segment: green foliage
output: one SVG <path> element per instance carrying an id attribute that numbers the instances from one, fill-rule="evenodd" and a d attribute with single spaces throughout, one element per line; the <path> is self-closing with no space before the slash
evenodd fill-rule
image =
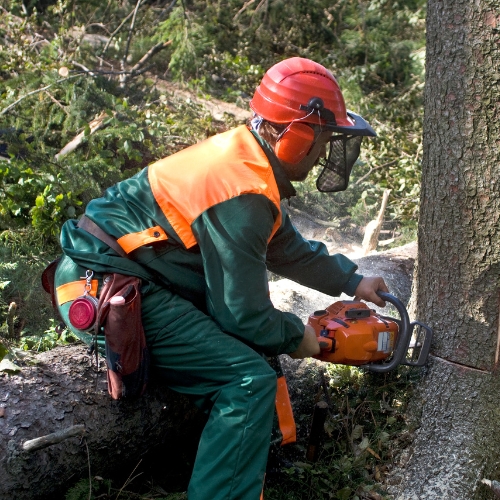
<path id="1" fill-rule="evenodd" d="M 321 61 L 337 75 L 349 106 L 363 114 L 377 128 L 378 139 L 365 142 L 360 168 L 365 172 L 374 169 L 367 180 L 372 191 L 353 189 L 348 193 L 330 196 L 329 206 L 340 206 L 338 216 L 345 216 L 348 205 L 357 206 L 361 194 L 372 203 L 384 188 L 391 188 L 390 216 L 403 222 L 415 219 L 418 205 L 421 146 L 421 122 L 425 1 L 409 0 L 397 3 L 391 0 L 337 0 L 334 4 L 326 0 L 254 3 L 226 0 L 212 3 L 190 0 L 170 10 L 168 4 L 154 10 L 143 4 L 134 17 L 134 31 L 128 32 L 133 13 L 132 4 L 60 0 L 55 2 L 31 2 L 24 7 L 20 1 L 5 2 L 5 9 L 0 14 L 0 90 L 4 127 L 20 131 L 9 143 L 10 162 L 0 162 L 0 225 L 3 229 L 25 227 L 30 223 L 48 239 L 55 238 L 63 221 L 80 215 L 91 198 L 99 196 L 106 187 L 134 173 L 155 159 L 199 140 L 212 127 L 201 108 L 184 115 L 185 104 L 151 88 L 152 80 L 129 80 L 125 87 L 116 76 L 124 59 L 133 66 L 153 44 L 170 40 L 171 46 L 150 61 L 152 71 L 163 72 L 199 90 L 246 106 L 265 69 L 281 58 L 298 55 Z M 55 155 L 79 133 L 84 133 L 82 144 L 74 151 L 55 160 Z M 312 182 L 299 192 L 310 201 L 316 201 Z M 106 113 L 101 128 L 94 133 L 89 124 Z M 80 71 L 87 66 L 93 71 Z"/>
<path id="2" fill-rule="evenodd" d="M 8 159 L 0 160 L 0 229 L 19 229 L 31 225 L 48 241 L 55 241 L 63 221 L 79 216 L 92 198 L 100 196 L 107 187 L 134 174 L 149 163 L 215 132 L 219 126 L 199 106 L 169 96 L 166 92 L 151 88 L 145 80 L 139 85 L 128 85 L 125 91 L 113 79 L 68 68 L 73 57 L 90 64 L 95 62 L 96 52 L 91 45 L 76 42 L 85 39 L 86 32 L 64 14 L 69 6 L 63 1 L 48 7 L 46 18 L 59 27 L 48 31 L 39 29 L 41 20 L 35 11 L 27 18 L 18 18 L 8 12 L 0 11 L 0 19 L 7 27 L 5 45 L 0 42 L 0 93 L 3 107 L 0 111 L 3 121 L 0 142 L 7 146 Z M 60 151 L 80 134 L 81 141 L 76 149 L 65 154 Z M 89 7 L 77 2 L 73 14 L 79 13 Z M 117 37 L 114 51 L 126 43 Z M 120 10 L 112 12 L 111 19 L 119 20 Z M 151 36 L 145 46 L 152 44 Z M 37 34 L 42 31 L 47 38 Z"/>
<path id="3" fill-rule="evenodd" d="M 110 494 L 111 490 L 111 482 L 108 480 L 94 480 L 91 482 L 87 479 L 82 479 L 66 493 L 65 500 L 93 500 L 97 498 L 111 498 Z"/>
<path id="4" fill-rule="evenodd" d="M 9 352 L 7 346 L 0 342 L 0 361 L 4 359 L 4 358 L 8 353 Z"/>
<path id="5" fill-rule="evenodd" d="M 67 329 L 65 329 L 60 333 L 57 328 L 58 325 L 56 321 L 52 319 L 51 322 L 51 326 L 41 335 L 26 335 L 21 337 L 20 348 L 26 351 L 42 352 L 50 350 L 59 345 L 67 345 L 78 341 L 80 339 Z"/>
<path id="6" fill-rule="evenodd" d="M 199 65 L 204 53 L 210 50 L 210 43 L 204 26 L 200 24 L 195 20 L 191 20 L 186 14 L 183 7 L 176 7 L 168 19 L 159 25 L 155 39 L 160 40 L 168 39 L 173 41 L 173 48 L 168 66 L 174 77 L 182 80 L 185 75 L 199 76 Z"/>
<path id="7" fill-rule="evenodd" d="M 0 235 L 0 281 L 3 285 L 0 289 L 0 323 L 2 331 L 7 329 L 5 324 L 8 305 L 13 302 L 17 305 L 17 316 L 14 320 L 14 328 L 17 336 L 41 334 L 50 327 L 53 310 L 49 295 L 42 289 L 40 277 L 42 271 L 58 252 L 56 248 L 48 246 L 40 234 L 30 229 L 13 231 L 3 231 Z"/>
<path id="8" fill-rule="evenodd" d="M 146 499 L 167 500 L 187 500 L 187 493 L 172 493 L 168 494 L 162 490 L 162 493 L 157 493 L 154 488 L 149 492 L 143 495 L 134 490 L 134 488 L 130 488 L 130 481 L 127 480 L 121 488 L 117 488 L 113 481 L 96 476 L 90 482 L 87 478 L 79 481 L 72 487 L 68 490 L 65 496 L 65 500 L 115 500 L 119 498 L 123 500 L 136 500 L 142 498 Z"/>

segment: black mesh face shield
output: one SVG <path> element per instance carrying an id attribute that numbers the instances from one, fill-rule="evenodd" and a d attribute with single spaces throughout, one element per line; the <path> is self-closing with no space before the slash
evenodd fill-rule
<path id="1" fill-rule="evenodd" d="M 342 134 L 333 136 L 330 140 L 330 147 L 326 157 L 320 161 L 320 166 L 323 168 L 318 177 L 316 183 L 317 189 L 321 192 L 336 192 L 345 190 L 347 188 L 352 168 L 359 156 L 362 139 L 362 136 L 355 136 Z"/>

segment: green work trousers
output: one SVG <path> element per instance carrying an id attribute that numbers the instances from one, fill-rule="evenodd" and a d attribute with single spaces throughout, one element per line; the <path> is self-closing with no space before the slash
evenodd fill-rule
<path id="1" fill-rule="evenodd" d="M 142 295 L 142 319 L 154 373 L 163 378 L 173 390 L 189 395 L 197 406 L 208 414 L 208 420 L 202 433 L 193 472 L 188 489 L 188 500 L 258 500 L 262 489 L 272 430 L 276 389 L 276 374 L 264 357 L 251 348 L 220 329 L 213 319 L 194 307 L 191 303 L 161 286 L 149 284 L 144 287 Z M 85 270 L 65 258 L 56 275 L 56 285 L 75 280 L 85 275 Z M 60 308 L 63 317 L 66 321 L 70 302 Z"/>

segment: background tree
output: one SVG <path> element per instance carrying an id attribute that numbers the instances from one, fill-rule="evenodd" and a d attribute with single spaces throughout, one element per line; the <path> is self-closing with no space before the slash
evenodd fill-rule
<path id="1" fill-rule="evenodd" d="M 435 333 L 434 358 L 414 409 L 421 411 L 421 422 L 411 459 L 404 472 L 398 499 L 441 499 L 466 500 L 492 498 L 492 493 L 481 482 L 482 477 L 499 480 L 500 437 L 499 376 L 500 214 L 500 127 L 499 123 L 500 105 L 498 85 L 500 62 L 500 3 L 496 0 L 428 0 L 424 143 L 417 285 L 415 290 L 418 316 L 433 326 Z"/>

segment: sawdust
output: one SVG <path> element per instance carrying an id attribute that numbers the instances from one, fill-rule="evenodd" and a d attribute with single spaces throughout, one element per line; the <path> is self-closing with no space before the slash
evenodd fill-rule
<path id="1" fill-rule="evenodd" d="M 399 298 L 403 303 L 407 304 L 410 298 L 414 264 L 417 252 L 417 243 L 413 242 L 403 246 L 384 251 L 375 251 L 363 258 L 361 244 L 363 236 L 359 228 L 350 226 L 343 230 L 335 228 L 322 226 L 303 216 L 290 213 L 291 220 L 295 226 L 305 238 L 323 242 L 326 246 L 330 254 L 341 253 L 358 264 L 358 273 L 368 276 L 382 276 L 386 282 L 392 294 Z M 342 294 L 339 299 L 306 287 L 287 279 L 279 279 L 270 282 L 270 293 L 274 306 L 280 310 L 292 312 L 298 316 L 305 322 L 313 311 L 327 307 L 336 300 L 346 300 L 352 298 Z"/>

